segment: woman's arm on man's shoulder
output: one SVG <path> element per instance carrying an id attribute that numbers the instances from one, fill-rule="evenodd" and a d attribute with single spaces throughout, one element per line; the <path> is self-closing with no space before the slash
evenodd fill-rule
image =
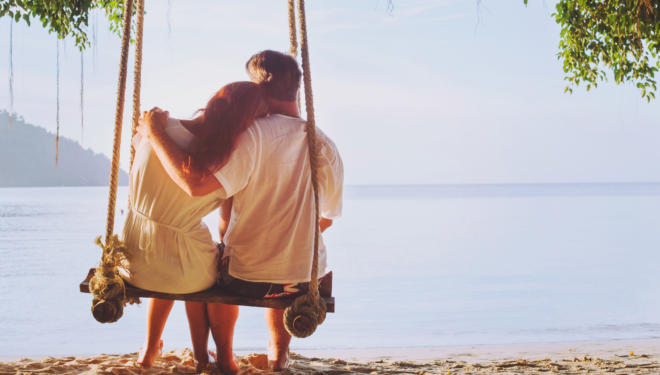
<path id="1" fill-rule="evenodd" d="M 147 112 L 143 113 L 138 130 L 142 135 L 148 139 L 157 157 L 172 180 L 186 193 L 190 196 L 200 196 L 205 195 L 223 188 L 220 182 L 213 176 L 203 171 L 198 170 L 192 166 L 188 171 L 183 171 L 183 166 L 187 159 L 187 154 L 176 146 L 176 145 L 167 135 L 163 129 L 169 117 L 169 113 L 158 108 L 155 108 Z"/>

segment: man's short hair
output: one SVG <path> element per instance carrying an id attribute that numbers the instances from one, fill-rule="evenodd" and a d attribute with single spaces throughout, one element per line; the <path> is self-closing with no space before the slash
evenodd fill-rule
<path id="1" fill-rule="evenodd" d="M 288 101 L 292 101 L 296 100 L 298 91 L 300 86 L 301 71 L 296 60 L 290 55 L 271 50 L 265 50 L 252 56 L 246 63 L 246 70 L 251 80 L 263 87 L 268 97 L 279 100 Z"/>

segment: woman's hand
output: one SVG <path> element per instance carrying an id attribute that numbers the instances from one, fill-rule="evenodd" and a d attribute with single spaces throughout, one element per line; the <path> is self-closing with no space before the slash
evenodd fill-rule
<path id="1" fill-rule="evenodd" d="M 158 130 L 164 128 L 167 122 L 169 117 L 169 111 L 164 111 L 157 107 L 155 107 L 148 111 L 144 111 L 139 121 L 139 125 L 137 130 L 139 134 L 149 139 L 153 133 Z"/>

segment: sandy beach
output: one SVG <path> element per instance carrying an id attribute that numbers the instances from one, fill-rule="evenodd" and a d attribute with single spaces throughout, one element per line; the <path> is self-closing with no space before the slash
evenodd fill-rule
<path id="1" fill-rule="evenodd" d="M 457 347 L 345 350 L 339 352 L 325 351 L 302 351 L 291 355 L 291 367 L 283 373 L 310 375 L 315 374 L 521 374 L 588 374 L 599 373 L 622 374 L 660 374 L 660 340 L 644 340 L 640 341 L 611 341 L 607 342 Z M 151 370 L 142 370 L 135 367 L 134 363 L 137 353 L 119 354 L 101 354 L 89 357 L 70 357 L 31 359 L 27 358 L 9 362 L 0 362 L 0 374 L 174 374 L 195 374 L 192 354 L 189 349 L 167 351 Z M 265 355 L 257 353 L 238 353 L 242 374 L 268 374 Z"/>

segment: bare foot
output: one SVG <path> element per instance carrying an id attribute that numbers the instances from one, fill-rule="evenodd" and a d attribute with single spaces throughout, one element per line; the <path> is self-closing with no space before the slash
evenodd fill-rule
<path id="1" fill-rule="evenodd" d="M 208 350 L 206 354 L 205 358 L 196 359 L 196 373 L 208 373 L 211 369 L 216 368 L 217 361 L 217 357 L 215 352 Z"/>
<path id="2" fill-rule="evenodd" d="M 208 350 L 208 354 L 212 359 L 215 362 L 219 361 L 218 360 L 216 353 L 214 351 Z"/>
<path id="3" fill-rule="evenodd" d="M 274 371 L 281 371 L 288 368 L 289 364 L 289 360 L 288 356 L 289 352 L 288 347 L 286 348 L 279 347 L 271 342 L 269 342 L 267 347 L 268 365 L 269 370 Z"/>
<path id="4" fill-rule="evenodd" d="M 221 374 L 220 370 L 217 368 L 216 363 L 207 363 L 202 367 L 200 369 L 199 364 L 196 368 L 196 374 L 205 375 L 214 375 Z"/>
<path id="5" fill-rule="evenodd" d="M 210 361 L 207 360 L 205 363 L 198 361 L 196 367 L 196 372 L 202 374 L 227 374 L 231 375 L 235 374 L 239 371 L 239 367 L 236 362 L 237 362 L 237 357 L 231 352 L 231 359 L 219 359 L 217 354 L 209 349 L 208 351 L 208 356 L 210 357 Z"/>
<path id="6" fill-rule="evenodd" d="M 233 353 L 230 353 L 230 358 L 217 358 L 217 366 L 223 374 L 231 374 L 231 375 L 235 374 L 239 371 L 239 367 L 234 359 L 236 359 Z"/>
<path id="7" fill-rule="evenodd" d="M 154 361 L 161 357 L 163 346 L 163 340 L 160 340 L 158 347 L 150 350 L 149 351 L 146 345 L 139 350 L 138 358 L 136 362 L 137 366 L 144 368 L 151 368 Z"/>
<path id="8" fill-rule="evenodd" d="M 234 375 L 238 373 L 239 369 L 237 366 L 235 369 L 227 369 L 214 362 L 210 362 L 212 363 L 207 363 L 204 367 L 200 368 L 196 368 L 196 373 L 206 375 Z"/>

